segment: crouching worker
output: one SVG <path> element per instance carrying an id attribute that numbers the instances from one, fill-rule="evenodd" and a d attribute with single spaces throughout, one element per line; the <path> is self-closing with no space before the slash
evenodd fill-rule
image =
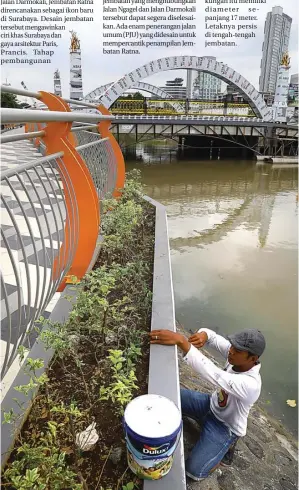
<path id="1" fill-rule="evenodd" d="M 260 366 L 259 358 L 264 351 L 266 343 L 263 335 L 259 330 L 250 329 L 228 336 L 228 340 L 209 329 L 201 329 L 188 339 L 181 334 L 167 330 L 157 330 L 150 333 L 150 344 L 177 345 L 185 355 L 183 360 L 205 379 L 215 386 L 216 390 L 211 395 L 181 388 L 181 405 L 183 414 L 200 422 L 202 429 L 199 440 L 193 448 L 186 462 L 186 474 L 192 479 L 198 481 L 204 479 L 223 462 L 230 463 L 230 455 L 239 437 L 245 436 L 247 427 L 247 421 L 250 409 L 260 396 L 261 388 Z M 198 350 L 205 345 L 214 348 L 222 354 L 226 361 L 224 369 L 220 368 Z"/>

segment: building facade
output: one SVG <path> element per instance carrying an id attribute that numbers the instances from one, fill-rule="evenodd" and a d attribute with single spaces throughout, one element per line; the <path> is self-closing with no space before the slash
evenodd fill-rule
<path id="1" fill-rule="evenodd" d="M 193 83 L 193 90 L 192 97 L 196 99 L 202 99 L 209 100 L 216 99 L 221 92 L 221 87 L 222 83 L 220 79 L 208 73 L 202 72 L 198 72 L 197 76 Z M 216 60 L 216 57 L 208 57 L 211 59 Z"/>
<path id="2" fill-rule="evenodd" d="M 170 80 L 166 82 L 166 86 L 160 87 L 159 88 L 165 91 L 175 99 L 185 99 L 186 97 L 186 88 L 183 84 L 183 78 L 175 78 L 174 80 Z"/>
<path id="3" fill-rule="evenodd" d="M 267 13 L 264 29 L 264 40 L 262 50 L 261 70 L 259 82 L 259 91 L 263 93 L 274 94 L 276 89 L 278 73 L 280 64 L 283 54 L 287 52 L 289 43 L 292 20 L 292 18 L 283 13 L 283 8 L 278 6 L 272 8 L 272 11 Z"/>
<path id="4" fill-rule="evenodd" d="M 299 74 L 294 74 L 292 75 L 291 75 L 289 87 L 288 99 L 290 104 L 293 105 L 298 105 L 298 82 Z"/>

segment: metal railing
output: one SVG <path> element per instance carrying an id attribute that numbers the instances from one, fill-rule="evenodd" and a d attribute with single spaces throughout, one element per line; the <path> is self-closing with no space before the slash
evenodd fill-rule
<path id="1" fill-rule="evenodd" d="M 102 199 L 108 193 L 115 188 L 116 182 L 116 176 L 117 162 L 108 138 L 100 138 L 98 134 L 93 133 L 83 130 L 76 133 L 77 140 L 79 144 L 76 149 L 85 161 L 91 174 L 100 199 Z M 97 166 L 99 161 L 101 161 L 101 167 Z"/>
<path id="2" fill-rule="evenodd" d="M 3 206 L 2 210 L 5 226 L 1 230 L 1 238 L 6 250 L 1 259 L 5 269 L 1 274 L 2 296 L 3 306 L 1 314 L 2 322 L 1 337 L 6 339 L 6 347 L 2 369 L 2 376 L 6 373 L 16 356 L 18 345 L 31 345 L 34 339 L 34 324 L 43 312 L 56 291 L 61 281 L 70 268 L 77 247 L 79 227 L 77 204 L 73 185 L 67 170 L 59 175 L 57 164 L 64 166 L 61 152 L 16 167 L 2 173 L 1 180 L 2 190 L 1 201 Z M 70 232 L 70 246 L 59 254 L 62 244 L 65 240 L 65 228 Z M 66 194 L 69 196 L 72 214 L 67 213 Z M 14 293 L 10 294 L 12 285 L 16 285 Z"/>
<path id="3" fill-rule="evenodd" d="M 30 347 L 36 338 L 35 327 L 36 321 L 43 313 L 56 291 L 62 291 L 69 277 L 74 275 L 79 279 L 84 275 L 90 263 L 95 249 L 99 231 L 100 215 L 100 201 L 108 192 L 113 193 L 120 181 L 119 174 L 123 161 L 116 155 L 118 147 L 113 136 L 109 131 L 109 123 L 114 117 L 109 114 L 102 114 L 96 105 L 67 100 L 74 106 L 80 105 L 98 110 L 91 114 L 70 110 L 65 103 L 65 111 L 50 110 L 52 98 L 63 100 L 51 94 L 30 92 L 3 86 L 2 91 L 36 98 L 49 105 L 49 110 L 1 109 L 2 124 L 26 124 L 25 129 L 20 128 L 18 134 L 6 132 L 0 139 L 3 151 L 2 166 L 6 155 L 14 153 L 15 163 L 11 165 L 11 155 L 7 161 L 8 169 L 2 171 L 1 180 L 2 185 L 1 202 L 2 219 L 1 236 L 2 243 L 1 298 L 1 337 L 6 343 L 2 357 L 1 379 L 7 373 L 18 353 L 18 347 L 22 345 Z M 15 152 L 21 148 L 24 142 L 24 155 Z M 55 145 L 49 137 L 55 133 Z M 98 130 L 90 134 L 89 129 Z M 39 157 L 37 151 L 44 155 Z"/>

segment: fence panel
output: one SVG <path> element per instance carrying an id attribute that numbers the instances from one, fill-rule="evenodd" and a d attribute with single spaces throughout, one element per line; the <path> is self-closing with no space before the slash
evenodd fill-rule
<path id="1" fill-rule="evenodd" d="M 1 376 L 5 375 L 17 354 L 18 346 L 23 345 L 30 347 L 35 339 L 34 324 L 43 312 L 55 293 L 60 282 L 71 266 L 78 242 L 78 210 L 74 190 L 66 169 L 63 176 L 58 171 L 58 164 L 65 166 L 59 154 L 44 157 L 3 172 L 1 178 L 1 244 L 2 250 L 1 293 L 1 337 L 6 343 Z M 58 254 L 65 239 L 65 229 L 68 225 L 70 232 L 70 245 L 63 254 Z M 66 211 L 66 194 L 68 197 L 73 210 L 71 218 Z"/>
<path id="2" fill-rule="evenodd" d="M 111 144 L 108 138 L 101 139 L 101 137 L 98 133 L 94 133 L 83 130 L 76 132 L 76 135 L 78 143 L 77 150 L 84 160 L 91 174 L 100 199 L 103 199 L 107 193 L 112 193 L 116 186 L 117 168 L 117 163 L 115 155 L 112 149 Z"/>

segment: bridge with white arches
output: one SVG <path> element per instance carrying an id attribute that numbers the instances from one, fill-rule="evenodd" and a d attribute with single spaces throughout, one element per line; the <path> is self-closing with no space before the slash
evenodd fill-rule
<path id="1" fill-rule="evenodd" d="M 98 87 L 84 97 L 86 101 L 92 101 L 96 100 L 103 104 L 106 108 L 110 108 L 117 99 L 129 89 L 136 88 L 150 92 L 162 97 L 166 98 L 162 90 L 152 85 L 141 82 L 143 79 L 161 72 L 180 69 L 193 70 L 208 73 L 220 79 L 226 83 L 234 87 L 245 99 L 253 110 L 256 116 L 260 118 L 265 122 L 272 121 L 272 112 L 271 108 L 267 106 L 262 96 L 258 91 L 248 80 L 235 70 L 227 65 L 214 59 L 207 57 L 185 56 L 174 56 L 155 60 L 143 65 L 127 74 L 113 83 Z"/>
<path id="2" fill-rule="evenodd" d="M 154 60 L 139 67 L 122 77 L 118 80 L 96 88 L 85 96 L 84 101 L 99 103 L 117 115 L 111 128 L 120 142 L 121 135 L 129 134 L 134 136 L 136 142 L 159 137 L 170 138 L 178 141 L 179 145 L 186 143 L 192 146 L 202 137 L 209 138 L 211 146 L 220 139 L 223 144 L 231 143 L 249 150 L 248 155 L 297 155 L 298 129 L 296 124 L 276 123 L 273 119 L 273 109 L 267 105 L 263 97 L 250 82 L 233 68 L 215 59 L 208 57 L 186 56 L 173 56 Z M 229 111 L 225 110 L 223 104 L 223 114 L 213 109 L 207 112 L 200 109 L 194 110 L 182 101 L 175 100 L 164 90 L 143 80 L 155 74 L 172 70 L 191 70 L 211 74 L 234 88 L 243 98 L 247 110 L 243 117 L 242 111 L 233 108 Z M 118 105 L 121 98 L 130 89 L 135 89 L 151 93 L 164 101 L 164 108 L 155 112 L 155 107 L 148 111 L 147 104 L 140 101 L 135 101 L 136 111 L 128 109 L 130 104 L 123 99 L 123 107 L 118 111 Z M 196 102 L 190 101 L 195 106 Z M 164 110 L 167 105 L 168 109 Z"/>

